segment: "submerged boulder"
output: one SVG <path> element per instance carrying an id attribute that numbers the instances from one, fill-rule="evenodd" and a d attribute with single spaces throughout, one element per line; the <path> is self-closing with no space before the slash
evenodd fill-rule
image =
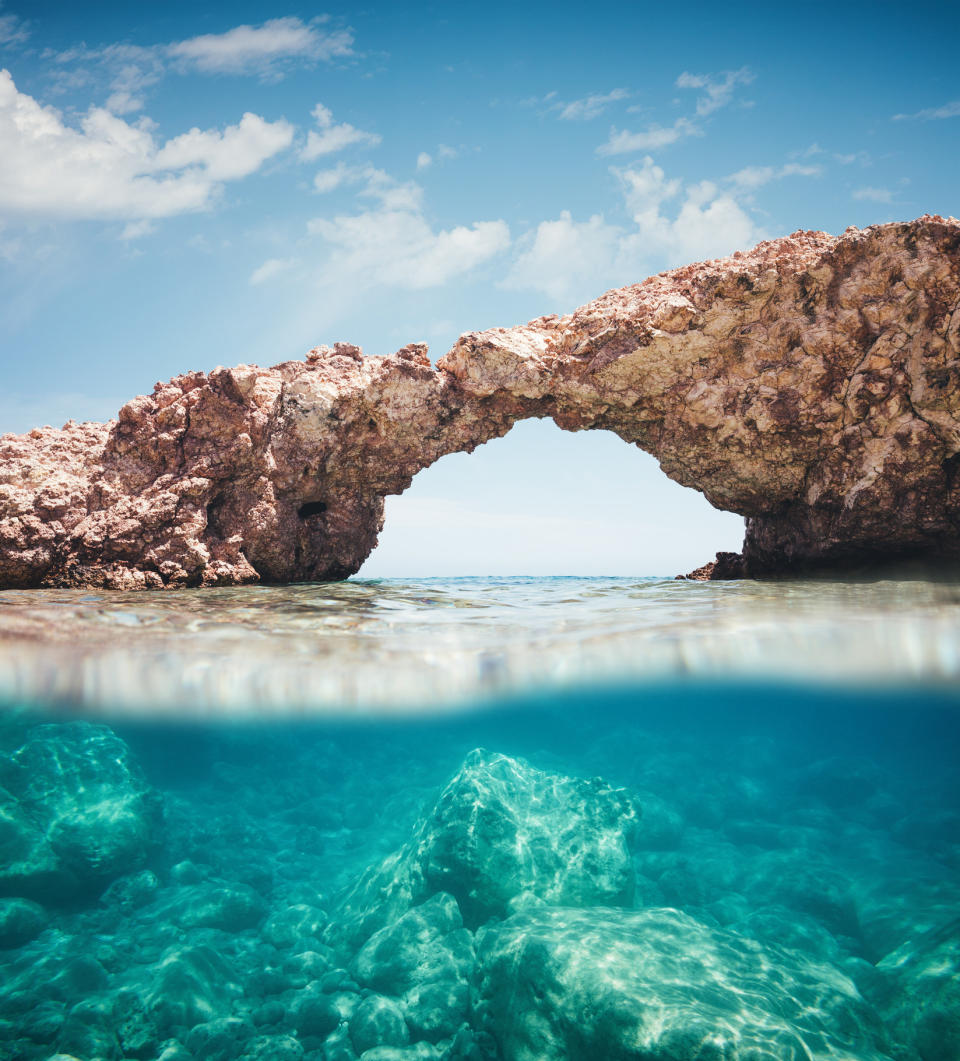
<path id="1" fill-rule="evenodd" d="M 0 860 L 0 893 L 34 897 L 72 898 L 79 892 L 100 890 L 112 880 L 138 869 L 159 837 L 161 806 L 159 797 L 148 784 L 125 743 L 109 727 L 78 721 L 62 724 L 46 724 L 35 727 L 21 746 L 0 759 L 0 850 L 6 857 Z"/>
<path id="2" fill-rule="evenodd" d="M 952 1061 L 960 1056 L 960 918 L 904 944 L 877 965 L 881 977 L 876 986 L 879 1005 L 901 1047 L 896 1052 L 897 1058 L 906 1061 L 917 1058 L 921 1061 Z"/>
<path id="3" fill-rule="evenodd" d="M 799 954 L 709 927 L 672 908 L 637 911 L 538 908 L 523 911 L 478 933 L 476 1025 L 493 1038 L 503 1061 L 594 1061 L 599 1058 L 634 1058 L 648 1061 L 808 1061 L 815 1057 L 841 1057 L 849 1061 L 876 1061 L 887 1056 L 878 1019 L 850 979 L 832 966 L 808 961 Z"/>
<path id="4" fill-rule="evenodd" d="M 467 928 L 474 929 L 494 916 L 505 917 L 516 903 L 539 901 L 575 906 L 626 906 L 632 902 L 635 879 L 630 849 L 641 810 L 626 790 L 614 788 L 602 779 L 581 780 L 539 770 L 519 759 L 479 749 L 469 754 L 460 770 L 446 786 L 432 810 L 415 827 L 413 837 L 405 847 L 365 873 L 342 898 L 327 933 L 328 942 L 352 951 L 383 926 L 396 921 L 414 906 L 443 891 L 455 899 Z"/>
<path id="5" fill-rule="evenodd" d="M 453 1035 L 469 1016 L 470 984 L 474 963 L 473 937 L 463 926 L 458 905 L 450 894 L 440 893 L 375 933 L 358 953 L 352 967 L 359 984 L 398 998 L 406 1022 L 415 1038 L 435 1042 Z"/>

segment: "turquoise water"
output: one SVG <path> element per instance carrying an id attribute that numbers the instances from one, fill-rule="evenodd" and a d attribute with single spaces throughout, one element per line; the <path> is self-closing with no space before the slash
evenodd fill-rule
<path id="1" fill-rule="evenodd" d="M 897 581 L 700 585 L 653 580 L 429 580 L 147 595 L 47 591 L 0 594 L 0 674 L 7 702 L 0 724 L 0 1057 L 240 1061 L 597 1058 L 661 1061 L 819 1058 L 954 1061 L 960 1056 L 960 695 L 955 673 L 960 619 L 955 585 L 906 577 Z"/>

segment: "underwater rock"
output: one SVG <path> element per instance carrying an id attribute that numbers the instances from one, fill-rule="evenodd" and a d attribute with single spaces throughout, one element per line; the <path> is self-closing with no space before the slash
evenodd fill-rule
<path id="1" fill-rule="evenodd" d="M 382 995 L 372 994 L 363 1000 L 352 1014 L 349 1023 L 349 1034 L 355 1050 L 361 1057 L 369 1050 L 379 1047 L 404 1047 L 410 1042 L 410 1035 L 404 1017 L 403 1011 L 396 1002 Z"/>
<path id="2" fill-rule="evenodd" d="M 173 1034 L 177 1028 L 188 1028 L 229 1015 L 234 1000 L 243 994 L 243 987 L 236 973 L 223 956 L 209 946 L 200 944 L 191 946 L 175 946 L 168 949 L 149 971 L 148 978 L 141 995 L 145 1012 L 154 1023 L 160 1039 Z"/>
<path id="3" fill-rule="evenodd" d="M 608 429 L 655 456 L 668 476 L 703 493 L 713 505 L 748 517 L 742 558 L 728 553 L 692 576 L 717 578 L 869 563 L 908 556 L 960 558 L 960 371 L 960 221 L 927 215 L 914 221 L 848 229 L 839 237 L 804 230 L 719 260 L 685 266 L 603 295 L 569 315 L 538 318 L 522 326 L 467 333 L 432 367 L 424 344 L 411 344 L 386 357 L 365 358 L 357 347 L 342 342 L 266 370 L 250 364 L 182 375 L 127 403 L 109 424 L 69 424 L 0 438 L 0 586 L 80 585 L 128 588 L 336 579 L 356 572 L 378 539 L 385 495 L 403 492 L 415 474 L 447 453 L 472 450 L 527 417 L 551 417 L 563 430 Z"/>
<path id="4" fill-rule="evenodd" d="M 263 936 L 278 948 L 288 948 L 302 940 L 318 941 L 327 922 L 326 913 L 309 904 L 297 903 L 275 912 L 266 921 L 263 928 Z"/>
<path id="5" fill-rule="evenodd" d="M 353 967 L 359 984 L 399 998 L 406 1021 L 415 1038 L 434 1042 L 453 1035 L 468 1017 L 470 999 L 469 986 L 474 964 L 473 936 L 463 926 L 460 910 L 452 896 L 441 892 L 377 932 L 367 941 L 354 960 Z"/>
<path id="6" fill-rule="evenodd" d="M 877 968 L 883 978 L 877 985 L 878 1004 L 898 1041 L 904 1045 L 895 1055 L 903 1061 L 914 1058 L 924 1061 L 952 1061 L 960 1056 L 960 918 L 905 944 L 879 962 Z"/>
<path id="7" fill-rule="evenodd" d="M 643 1057 L 645 1061 L 697 1061 L 708 1057 L 736 1061 L 778 1061 L 833 1056 L 859 1061 L 877 1061 L 886 1055 L 878 1019 L 850 979 L 834 967 L 806 960 L 801 955 L 709 927 L 672 908 L 635 912 L 599 909 L 590 911 L 543 907 L 522 912 L 478 932 L 478 979 L 475 1021 L 495 1039 L 503 1061 L 590 1061 L 597 1058 Z"/>
<path id="8" fill-rule="evenodd" d="M 460 770 L 444 789 L 431 812 L 419 822 L 408 845 L 368 871 L 342 898 L 326 936 L 330 944 L 353 950 L 383 926 L 395 922 L 412 907 L 441 891 L 454 897 L 465 925 L 472 929 L 495 916 L 506 916 L 514 901 L 539 900 L 568 905 L 630 905 L 635 881 L 630 848 L 641 810 L 626 790 L 616 789 L 600 779 L 584 780 L 538 770 L 521 760 L 479 749 L 470 752 Z"/>
<path id="9" fill-rule="evenodd" d="M 18 947 L 36 937 L 47 926 L 48 918 L 43 907 L 32 901 L 20 898 L 0 898 L 0 949 Z"/>
<path id="10" fill-rule="evenodd" d="M 180 889 L 173 900 L 170 916 L 180 926 L 187 929 L 199 927 L 215 928 L 227 932 L 239 932 L 256 925 L 263 919 L 267 906 L 255 890 L 246 885 L 211 882 Z"/>
<path id="11" fill-rule="evenodd" d="M 112 879 L 138 869 L 160 837 L 161 809 L 159 798 L 145 780 L 125 743 L 108 727 L 79 721 L 36 726 L 18 749 L 0 759 L 0 848 L 7 857 L 0 864 L 0 893 L 62 899 L 73 898 L 84 891 L 104 888 Z"/>

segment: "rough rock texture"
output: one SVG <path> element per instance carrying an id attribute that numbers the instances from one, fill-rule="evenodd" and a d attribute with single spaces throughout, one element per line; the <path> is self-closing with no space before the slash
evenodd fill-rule
<path id="1" fill-rule="evenodd" d="M 927 216 L 916 221 L 848 230 L 840 237 L 801 231 L 728 258 L 688 266 L 604 295 L 568 316 L 539 318 L 524 326 L 464 334 L 433 369 L 423 345 L 413 344 L 385 358 L 365 358 L 356 347 L 341 343 L 269 369 L 246 366 L 180 376 L 129 402 L 109 424 L 73 424 L 0 439 L 0 586 L 89 585 L 128 588 L 341 578 L 357 570 L 377 541 L 385 495 L 404 491 L 414 474 L 448 452 L 470 450 L 526 417 L 550 417 L 564 429 L 606 428 L 655 455 L 669 477 L 702 491 L 713 505 L 748 517 L 742 569 L 746 575 L 909 556 L 960 557 L 960 221 Z"/>

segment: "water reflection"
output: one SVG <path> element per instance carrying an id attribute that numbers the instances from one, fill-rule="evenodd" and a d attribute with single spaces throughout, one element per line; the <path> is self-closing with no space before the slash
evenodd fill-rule
<path id="1" fill-rule="evenodd" d="M 0 592 L 0 696 L 47 702 L 71 702 L 91 708 L 114 706 L 211 711 L 248 708 L 287 710 L 425 707 L 547 686 L 691 674 L 866 681 L 929 679 L 951 681 L 960 676 L 960 598 L 956 583 L 930 580 L 742 582 L 697 584 L 663 579 L 501 578 L 353 580 L 342 583 L 134 593 L 46 590 Z"/>

